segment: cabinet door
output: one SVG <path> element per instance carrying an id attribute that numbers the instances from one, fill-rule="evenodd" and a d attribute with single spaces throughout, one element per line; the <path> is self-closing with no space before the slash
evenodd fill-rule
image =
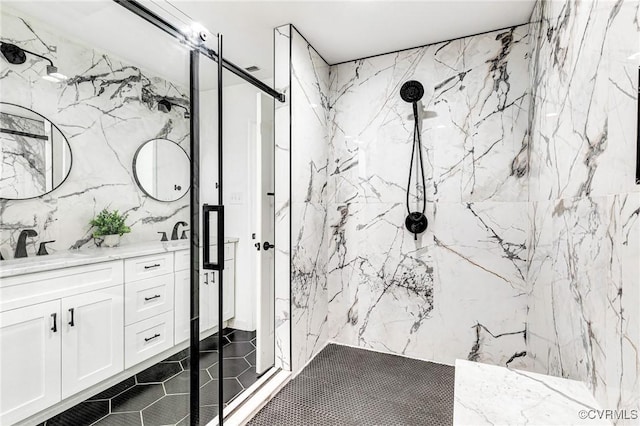
<path id="1" fill-rule="evenodd" d="M 61 400 L 61 352 L 60 299 L 31 306 L 0 313 L 0 424 L 9 425 L 36 413 Z"/>
<path id="2" fill-rule="evenodd" d="M 108 378 L 124 369 L 124 326 L 123 285 L 64 298 L 62 302 L 62 393 L 62 397 L 66 398 L 103 380 Z"/>
<path id="3" fill-rule="evenodd" d="M 174 333 L 175 344 L 177 344 L 187 340 L 190 334 L 190 270 L 183 270 L 175 273 L 175 298 L 174 321 L 175 330 Z"/>
<path id="4" fill-rule="evenodd" d="M 234 260 L 225 260 L 225 268 L 223 274 L 223 320 L 226 321 L 234 317 L 235 313 L 235 281 Z"/>
<path id="5" fill-rule="evenodd" d="M 190 270 L 176 272 L 175 277 L 175 345 L 188 340 L 190 333 Z M 202 271 L 200 278 L 199 296 L 200 298 L 200 331 L 202 332 L 210 329 L 217 324 L 217 288 L 215 285 L 215 275 L 213 271 Z"/>
<path id="6" fill-rule="evenodd" d="M 200 330 L 201 332 L 209 330 L 213 327 L 217 327 L 218 319 L 218 300 L 217 277 L 217 272 L 211 271 L 207 271 L 202 274 L 200 298 Z"/>

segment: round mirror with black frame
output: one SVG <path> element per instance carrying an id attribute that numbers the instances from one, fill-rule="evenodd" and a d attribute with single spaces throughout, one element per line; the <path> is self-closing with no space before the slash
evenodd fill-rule
<path id="1" fill-rule="evenodd" d="M 141 190 L 148 196 L 158 201 L 169 202 L 178 200 L 188 193 L 190 178 L 190 158 L 183 148 L 173 141 L 159 138 L 144 142 L 136 151 L 133 161 L 133 171 L 136 182 Z"/>
<path id="2" fill-rule="evenodd" d="M 12 103 L 0 102 L 0 199 L 21 200 L 39 197 L 49 193 L 59 187 L 67 178 L 70 172 L 72 164 L 72 157 L 71 148 L 66 138 L 59 128 L 44 116 L 30 109 Z"/>

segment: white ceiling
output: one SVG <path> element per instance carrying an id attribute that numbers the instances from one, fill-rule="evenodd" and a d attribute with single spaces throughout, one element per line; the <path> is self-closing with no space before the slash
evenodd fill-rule
<path id="1" fill-rule="evenodd" d="M 291 22 L 330 64 L 347 61 L 526 23 L 530 17 L 535 0 L 488 1 L 484 0 L 358 1 L 294 1 L 144 0 L 144 4 L 181 27 L 186 27 L 190 21 L 196 21 L 212 32 L 224 34 L 224 57 L 242 68 L 255 64 L 262 69 L 253 75 L 264 80 L 271 78 L 273 71 L 273 28 Z M 80 43 L 111 52 L 143 68 L 167 78 L 185 83 L 188 75 L 186 48 L 172 42 L 169 37 L 111 1 L 12 1 L 0 0 L 0 6 L 7 6 L 42 21 Z M 202 88 L 212 88 L 215 84 L 215 79 L 207 77 Z M 213 71 L 202 73 L 208 76 L 214 76 L 214 65 L 202 64 Z M 208 44 L 215 49 L 215 38 L 211 37 Z M 227 83 L 238 83 L 237 79 L 226 78 Z"/>

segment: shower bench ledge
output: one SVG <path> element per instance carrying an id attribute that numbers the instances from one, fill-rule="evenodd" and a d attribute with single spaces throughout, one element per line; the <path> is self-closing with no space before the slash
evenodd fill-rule
<path id="1" fill-rule="evenodd" d="M 513 425 L 517 424 L 560 425 L 612 425 L 610 421 L 599 417 L 604 415 L 601 408 L 586 385 L 581 382 L 562 378 L 458 359 L 455 364 L 454 417 L 454 425 Z"/>

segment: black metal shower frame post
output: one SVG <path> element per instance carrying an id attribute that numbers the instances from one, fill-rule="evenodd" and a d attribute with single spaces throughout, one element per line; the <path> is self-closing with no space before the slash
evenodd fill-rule
<path id="1" fill-rule="evenodd" d="M 191 266 L 190 283 L 190 351 L 190 379 L 189 383 L 190 395 L 190 425 L 195 426 L 199 425 L 199 408 L 200 404 L 199 383 L 199 360 L 200 356 L 199 347 L 199 313 L 200 297 L 199 293 L 200 277 L 200 249 L 199 245 L 200 237 L 200 174 L 199 170 L 200 162 L 199 119 L 199 52 L 191 49 L 190 56 L 190 150 L 191 155 L 190 170 L 191 187 L 190 194 L 190 215 L 191 219 L 190 234 L 190 262 Z"/>
<path id="2" fill-rule="evenodd" d="M 200 296 L 200 223 L 201 219 L 200 202 L 200 177 L 199 62 L 201 54 L 217 63 L 218 80 L 218 206 L 202 206 L 206 221 L 204 228 L 203 243 L 205 254 L 203 261 L 203 269 L 217 270 L 219 274 L 218 285 L 218 396 L 219 426 L 223 425 L 224 388 L 223 359 L 223 303 L 224 233 L 223 180 L 223 71 L 226 69 L 280 102 L 285 102 L 285 95 L 278 92 L 233 63 L 224 59 L 222 52 L 222 35 L 218 33 L 218 52 L 213 51 L 200 42 L 195 42 L 186 34 L 135 0 L 112 0 L 116 3 L 170 35 L 190 49 L 190 79 L 189 83 L 190 101 L 190 151 L 191 155 L 190 174 L 191 185 L 190 196 L 190 262 L 191 266 L 190 285 L 190 338 L 189 342 L 190 362 L 189 402 L 190 410 L 190 426 L 199 426 L 200 391 L 199 384 L 200 338 L 199 316 Z M 218 211 L 218 233 L 217 238 L 218 264 L 211 263 L 209 257 L 209 225 L 208 218 L 211 211 Z"/>
<path id="3" fill-rule="evenodd" d="M 224 376 L 223 365 L 223 287 L 224 261 L 224 227 L 223 186 L 223 61 L 218 61 L 218 74 L 217 78 L 218 96 L 218 163 L 218 204 L 222 210 L 222 215 L 218 223 L 222 223 L 221 230 L 217 235 L 218 241 L 217 247 L 219 263 L 218 298 L 218 405 L 218 424 L 222 426 L 224 419 L 224 402 L 223 393 L 224 385 L 223 380 Z M 218 54 L 221 59 L 223 56 L 223 36 L 219 32 L 218 37 Z"/>

